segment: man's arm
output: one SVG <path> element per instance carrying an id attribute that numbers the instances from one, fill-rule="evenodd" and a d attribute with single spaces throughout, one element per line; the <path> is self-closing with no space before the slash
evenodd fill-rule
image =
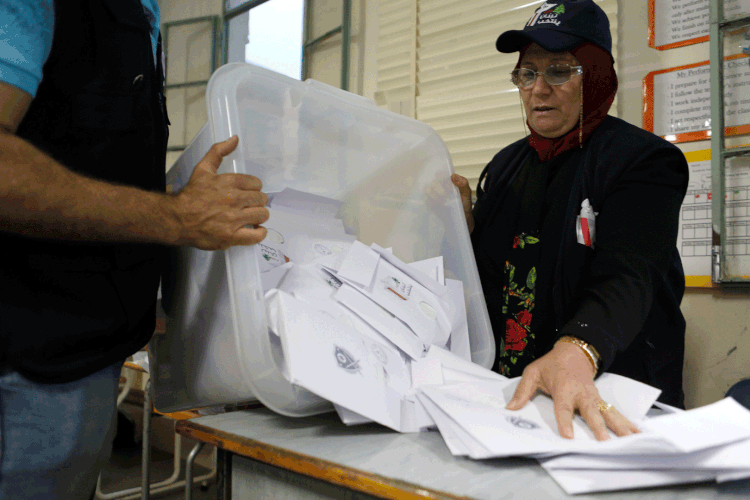
<path id="1" fill-rule="evenodd" d="M 235 245 L 253 244 L 262 240 L 266 233 L 265 228 L 253 226 L 267 221 L 266 195 L 260 191 L 262 186 L 260 180 L 252 176 L 233 174 L 216 175 L 222 159 L 236 148 L 238 141 L 236 137 L 214 145 L 196 167 L 189 182 L 179 194 L 173 195 L 151 192 L 127 186 L 116 185 L 82 176 L 60 164 L 26 141 L 16 136 L 15 132 L 25 114 L 32 99 L 29 95 L 13 86 L 0 82 L 0 179 L 0 226 L 3 230 L 31 236 L 72 240 L 137 242 L 195 246 L 204 249 L 223 249 Z"/>

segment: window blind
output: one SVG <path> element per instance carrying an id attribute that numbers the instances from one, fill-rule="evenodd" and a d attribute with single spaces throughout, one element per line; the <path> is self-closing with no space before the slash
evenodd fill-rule
<path id="1" fill-rule="evenodd" d="M 450 152 L 456 172 L 468 178 L 471 186 L 475 186 L 482 169 L 500 149 L 526 135 L 518 90 L 510 81 L 510 73 L 517 60 L 517 54 L 500 54 L 495 48 L 495 40 L 502 31 L 522 28 L 542 1 L 526 2 L 515 0 L 379 0 L 378 72 L 376 101 L 380 105 L 427 123 L 443 138 Z M 602 0 L 597 2 L 608 15 L 612 29 L 613 55 L 617 62 L 617 0 Z"/>

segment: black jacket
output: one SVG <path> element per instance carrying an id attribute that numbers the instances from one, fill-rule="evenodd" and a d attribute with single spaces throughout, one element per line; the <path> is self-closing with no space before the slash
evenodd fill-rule
<path id="1" fill-rule="evenodd" d="M 688 186 L 688 166 L 683 154 L 673 145 L 650 133 L 614 117 L 607 117 L 585 142 L 583 149 L 572 151 L 571 161 L 578 162 L 565 214 L 561 214 L 562 232 L 552 280 L 552 300 L 554 312 L 555 336 L 574 335 L 592 344 L 602 356 L 601 369 L 633 378 L 663 390 L 661 401 L 683 406 L 682 373 L 684 350 L 685 322 L 679 307 L 685 288 L 684 274 L 676 245 L 680 208 Z M 488 252 L 488 214 L 494 201 L 502 197 L 525 163 L 538 157 L 525 138 L 501 150 L 483 171 L 484 187 L 478 188 L 472 237 L 482 282 L 491 274 L 483 271 L 482 252 Z M 576 242 L 576 219 L 584 199 L 589 199 L 596 213 L 596 241 L 594 250 Z M 486 295 L 488 309 L 499 307 L 498 297 Z"/>
<path id="2" fill-rule="evenodd" d="M 167 123 L 163 94 L 163 70 L 160 57 L 154 60 L 149 24 L 140 0 L 66 0 L 55 2 L 55 29 L 50 56 L 45 64 L 40 87 L 17 133 L 65 166 L 87 176 L 154 191 L 164 191 Z M 44 382 L 65 382 L 82 378 L 132 354 L 148 342 L 154 330 L 156 297 L 159 281 L 162 250 L 154 245 L 87 243 L 31 238 L 0 232 L 0 243 L 6 251 L 0 270 L 0 323 L 2 360 L 29 378 Z"/>

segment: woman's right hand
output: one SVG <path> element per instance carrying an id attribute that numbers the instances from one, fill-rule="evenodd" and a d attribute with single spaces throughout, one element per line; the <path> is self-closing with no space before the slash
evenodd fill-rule
<path id="1" fill-rule="evenodd" d="M 458 189 L 460 194 L 469 232 L 471 234 L 474 228 L 474 220 L 472 210 L 472 195 L 468 180 L 464 177 L 454 173 L 451 177 L 451 180 Z"/>

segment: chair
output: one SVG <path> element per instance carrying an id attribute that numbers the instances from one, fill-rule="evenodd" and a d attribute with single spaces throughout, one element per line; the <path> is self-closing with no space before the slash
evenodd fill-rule
<path id="1" fill-rule="evenodd" d="M 144 500 L 148 500 L 151 495 L 157 495 L 180 489 L 186 486 L 188 479 L 193 484 L 213 480 L 217 474 L 215 448 L 212 456 L 213 468 L 208 474 L 192 478 L 192 465 L 201 447 L 196 446 L 191 452 L 188 458 L 188 468 L 189 472 L 185 479 L 179 480 L 181 460 L 181 436 L 175 432 L 174 457 L 174 466 L 172 475 L 165 480 L 155 483 L 150 483 L 150 446 L 151 420 L 154 413 L 170 418 L 174 424 L 179 420 L 183 420 L 200 416 L 197 412 L 187 411 L 168 413 L 162 413 L 152 407 L 150 379 L 147 379 L 143 393 L 143 429 L 141 471 L 142 471 L 141 486 L 107 493 L 101 491 L 101 473 L 98 479 L 95 497 L 100 500 L 113 500 L 118 499 L 127 500 L 140 498 Z M 125 377 L 125 383 L 117 399 L 117 407 L 130 395 L 134 394 L 133 383 L 134 375 L 138 372 L 148 374 L 148 371 L 141 366 L 131 362 L 125 362 L 123 373 Z"/>

